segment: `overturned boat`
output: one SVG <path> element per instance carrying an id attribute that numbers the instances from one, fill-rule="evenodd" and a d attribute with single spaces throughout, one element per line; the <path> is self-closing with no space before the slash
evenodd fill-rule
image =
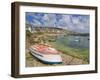
<path id="1" fill-rule="evenodd" d="M 36 44 L 32 46 L 31 46 L 29 50 L 30 50 L 31 54 L 40 60 L 44 63 L 51 64 L 55 64 L 62 63 L 62 59 L 60 54 L 58 53 L 60 52 L 55 49 L 46 45 L 40 44 Z"/>

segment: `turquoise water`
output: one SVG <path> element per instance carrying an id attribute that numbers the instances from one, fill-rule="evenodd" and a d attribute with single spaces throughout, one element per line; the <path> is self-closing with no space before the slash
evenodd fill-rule
<path id="1" fill-rule="evenodd" d="M 57 38 L 56 36 L 56 41 L 55 42 L 59 44 L 61 44 L 68 47 L 74 48 L 85 49 L 89 49 L 89 36 L 58 36 Z"/>

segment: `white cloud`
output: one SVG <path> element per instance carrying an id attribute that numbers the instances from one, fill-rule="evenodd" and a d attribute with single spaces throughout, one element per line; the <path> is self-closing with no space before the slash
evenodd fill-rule
<path id="1" fill-rule="evenodd" d="M 33 25 L 40 26 L 56 27 L 58 27 L 71 30 L 78 32 L 89 32 L 89 16 L 81 15 L 72 15 L 68 14 L 64 15 L 62 14 L 59 19 L 58 21 L 57 19 L 57 15 L 55 14 L 48 14 L 42 13 L 38 14 L 40 15 L 37 15 L 33 13 L 27 13 L 27 15 L 31 15 L 33 18 L 33 20 L 31 24 Z M 40 14 L 41 14 L 44 14 L 42 16 Z M 29 23 L 28 20 L 27 22 Z"/>
<path id="2" fill-rule="evenodd" d="M 77 24 L 75 25 L 80 24 L 80 22 L 79 18 L 75 17 L 73 17 L 72 20 L 73 24 Z"/>
<path id="3" fill-rule="evenodd" d="M 45 14 L 42 19 L 44 20 L 44 25 L 50 27 L 48 26 L 52 27 L 55 27 L 56 26 L 55 22 L 56 24 L 56 15 L 54 14 Z"/>
<path id="4" fill-rule="evenodd" d="M 37 26 L 41 26 L 42 25 L 38 20 L 34 19 L 33 18 L 33 23 L 31 23 L 32 25 Z"/>

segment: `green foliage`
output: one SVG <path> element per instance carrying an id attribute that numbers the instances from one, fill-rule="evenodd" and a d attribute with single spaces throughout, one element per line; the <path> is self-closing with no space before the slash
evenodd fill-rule
<path id="1" fill-rule="evenodd" d="M 32 36 L 32 33 L 28 30 L 26 30 L 26 37 L 28 37 L 28 38 Z"/>

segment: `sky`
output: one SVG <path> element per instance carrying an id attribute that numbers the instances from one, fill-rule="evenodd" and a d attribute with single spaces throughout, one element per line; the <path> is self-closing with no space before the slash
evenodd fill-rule
<path id="1" fill-rule="evenodd" d="M 31 24 L 34 28 L 34 26 L 37 27 L 35 26 L 44 27 L 56 27 L 65 29 L 70 30 L 76 32 L 85 33 L 89 33 L 89 29 L 90 25 L 89 22 L 90 24 L 90 16 L 89 15 L 85 15 L 71 14 L 59 14 L 55 13 L 57 14 L 53 13 L 38 13 L 30 12 L 26 12 L 26 16 L 25 14 L 26 20 L 26 24 Z"/>

